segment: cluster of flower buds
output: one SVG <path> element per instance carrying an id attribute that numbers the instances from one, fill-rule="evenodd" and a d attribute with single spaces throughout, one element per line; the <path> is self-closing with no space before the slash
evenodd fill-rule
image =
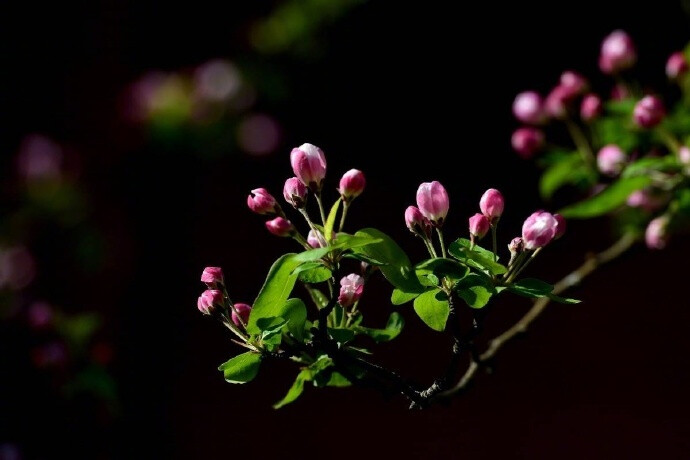
<path id="1" fill-rule="evenodd" d="M 417 206 L 409 206 L 405 212 L 405 221 L 408 228 L 412 233 L 423 239 L 431 255 L 435 257 L 436 253 L 433 245 L 432 236 L 432 228 L 436 228 L 441 238 L 441 229 L 446 219 L 449 208 L 449 198 L 446 190 L 440 182 L 436 181 L 421 183 L 416 194 Z M 443 247 L 443 242 L 441 239 L 441 244 Z"/>
<path id="2" fill-rule="evenodd" d="M 244 329 L 248 321 L 251 310 L 251 306 L 243 303 L 232 303 L 229 298 L 225 287 L 222 269 L 218 267 L 206 267 L 203 271 L 201 277 L 201 281 L 206 284 L 207 288 L 199 297 L 197 301 L 197 306 L 200 312 L 206 315 L 219 316 L 225 320 L 229 320 L 238 328 Z"/>
<path id="3" fill-rule="evenodd" d="M 469 230 L 472 242 L 474 243 L 475 239 L 482 239 L 488 232 L 491 228 L 495 229 L 504 209 L 504 198 L 500 191 L 492 188 L 487 190 L 482 196 L 479 204 L 481 212 L 476 214 L 469 218 Z"/>

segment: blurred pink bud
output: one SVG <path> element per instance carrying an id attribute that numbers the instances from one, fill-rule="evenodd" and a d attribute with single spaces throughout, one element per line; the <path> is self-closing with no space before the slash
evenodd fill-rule
<path id="1" fill-rule="evenodd" d="M 689 69 L 688 62 L 683 52 L 674 52 L 668 59 L 666 66 L 666 72 L 667 76 L 671 79 L 676 79 L 686 73 Z"/>
<path id="2" fill-rule="evenodd" d="M 489 219 L 492 221 L 499 218 L 502 214 L 504 209 L 504 198 L 499 190 L 491 188 L 486 191 L 482 196 L 479 203 L 481 212 Z"/>
<path id="3" fill-rule="evenodd" d="M 220 59 L 215 59 L 200 65 L 194 72 L 194 86 L 195 93 L 199 98 L 213 102 L 223 102 L 233 97 L 239 92 L 241 85 L 241 78 L 238 70 L 231 62 Z"/>
<path id="4" fill-rule="evenodd" d="M 288 178 L 284 184 L 283 193 L 284 199 L 296 209 L 303 208 L 306 204 L 308 194 L 308 190 L 304 184 L 296 177 Z"/>
<path id="5" fill-rule="evenodd" d="M 363 292 L 364 286 L 364 279 L 360 276 L 354 273 L 346 276 L 341 279 L 340 284 L 341 286 L 338 301 L 342 307 L 346 308 L 352 305 L 359 300 Z"/>
<path id="6" fill-rule="evenodd" d="M 567 86 L 559 85 L 554 88 L 551 91 L 547 96 L 545 103 L 545 109 L 547 114 L 552 117 L 558 119 L 562 119 L 566 117 L 568 113 L 569 104 L 571 103 L 575 96 Z"/>
<path id="7" fill-rule="evenodd" d="M 205 290 L 199 297 L 197 302 L 197 306 L 200 312 L 206 315 L 210 315 L 214 313 L 217 308 L 224 308 L 224 300 L 223 293 L 218 290 Z"/>
<path id="8" fill-rule="evenodd" d="M 649 95 L 642 98 L 635 106 L 633 113 L 633 119 L 640 127 L 647 128 L 652 128 L 661 122 L 665 115 L 665 109 L 662 101 L 658 97 Z"/>
<path id="9" fill-rule="evenodd" d="M 616 84 L 611 91 L 611 99 L 618 101 L 626 99 L 630 97 L 630 93 L 628 89 L 625 85 L 621 84 Z"/>
<path id="10" fill-rule="evenodd" d="M 490 228 L 490 224 L 489 220 L 484 214 L 476 213 L 475 215 L 469 218 L 469 232 L 471 236 L 476 237 L 480 239 L 484 237 Z"/>
<path id="11" fill-rule="evenodd" d="M 288 220 L 282 217 L 276 217 L 275 219 L 267 221 L 265 225 L 269 232 L 277 236 L 284 237 L 291 236 L 295 229 L 292 223 Z"/>
<path id="12" fill-rule="evenodd" d="M 668 219 L 665 215 L 652 220 L 648 225 L 645 232 L 645 242 L 649 249 L 663 249 L 668 242 L 669 235 L 667 231 Z"/>
<path id="13" fill-rule="evenodd" d="M 292 169 L 296 176 L 310 189 L 315 192 L 320 191 L 323 180 L 326 174 L 326 160 L 323 151 L 318 147 L 312 144 L 306 143 L 292 150 L 290 158 Z"/>
<path id="14" fill-rule="evenodd" d="M 19 246 L 4 249 L 0 249 L 0 288 L 6 287 L 16 291 L 24 288 L 32 282 L 36 273 L 36 265 L 34 259 L 27 249 Z"/>
<path id="15" fill-rule="evenodd" d="M 324 243 L 325 239 L 319 230 L 315 232 L 314 230 L 310 230 L 307 237 L 307 241 L 310 246 L 314 248 L 324 247 Z"/>
<path id="16" fill-rule="evenodd" d="M 405 221 L 407 226 L 410 231 L 420 236 L 429 236 L 431 232 L 431 223 L 421 212 L 416 206 L 409 206 L 405 212 Z"/>
<path id="17" fill-rule="evenodd" d="M 29 325 L 33 328 L 38 329 L 44 329 L 52 325 L 54 318 L 54 314 L 53 307 L 46 302 L 39 301 L 31 304 L 27 313 Z"/>
<path id="18" fill-rule="evenodd" d="M 201 277 L 201 281 L 207 284 L 208 288 L 215 288 L 219 284 L 223 284 L 223 273 L 221 267 L 206 267 L 203 271 Z"/>
<path id="19" fill-rule="evenodd" d="M 522 238 L 526 249 L 533 250 L 545 246 L 555 237 L 558 225 L 558 222 L 551 213 L 543 211 L 537 211 L 528 217 L 524 223 L 522 229 Z"/>
<path id="20" fill-rule="evenodd" d="M 66 363 L 68 355 L 65 345 L 59 342 L 52 342 L 37 348 L 32 351 L 32 359 L 35 365 L 40 368 L 57 367 L 64 365 Z"/>
<path id="21" fill-rule="evenodd" d="M 422 214 L 436 227 L 441 227 L 447 215 L 449 208 L 449 199 L 446 190 L 440 182 L 436 181 L 421 183 L 416 194 L 417 205 Z"/>
<path id="22" fill-rule="evenodd" d="M 253 189 L 247 199 L 247 205 L 252 211 L 258 214 L 273 214 L 276 210 L 276 199 L 264 188 Z"/>
<path id="23" fill-rule="evenodd" d="M 602 110 L 602 102 L 598 95 L 592 94 L 587 94 L 583 99 L 581 103 L 580 112 L 581 119 L 585 121 L 589 122 L 597 118 L 601 114 Z"/>
<path id="24" fill-rule="evenodd" d="M 61 147 L 55 142 L 49 138 L 39 134 L 32 134 L 24 138 L 20 147 L 17 159 L 17 166 L 19 174 L 28 180 L 58 179 L 62 175 L 63 152 Z"/>
<path id="25" fill-rule="evenodd" d="M 565 218 L 562 215 L 558 214 L 553 214 L 553 216 L 556 220 L 557 224 L 556 231 L 554 238 L 554 239 L 558 239 L 562 237 L 566 231 L 567 225 Z"/>
<path id="26" fill-rule="evenodd" d="M 637 57 L 636 50 L 633 42 L 627 33 L 621 30 L 617 30 L 606 36 L 602 43 L 599 61 L 599 68 L 606 74 L 615 74 L 623 70 L 629 69 L 635 64 Z"/>
<path id="27" fill-rule="evenodd" d="M 537 92 L 531 91 L 525 91 L 517 95 L 512 106 L 513 113 L 516 118 L 523 123 L 536 125 L 544 123 L 546 120 L 546 116 L 544 110 L 542 97 Z"/>
<path id="28" fill-rule="evenodd" d="M 234 324 L 239 327 L 242 327 L 242 323 L 247 324 L 249 319 L 250 313 L 252 308 L 250 305 L 243 303 L 234 303 L 234 309 L 231 308 L 231 319 Z M 237 312 L 236 314 L 235 309 Z"/>
<path id="29" fill-rule="evenodd" d="M 511 138 L 511 144 L 514 150 L 524 159 L 529 159 L 543 147 L 545 139 L 542 131 L 531 127 L 521 127 L 514 132 Z"/>
<path id="30" fill-rule="evenodd" d="M 566 71 L 561 74 L 560 81 L 560 85 L 571 93 L 572 97 L 578 96 L 583 94 L 587 91 L 588 87 L 588 83 L 586 79 L 580 74 L 576 72 L 572 71 Z"/>
<path id="31" fill-rule="evenodd" d="M 520 237 L 516 237 L 511 240 L 511 241 L 508 246 L 509 251 L 513 254 L 519 253 L 523 251 L 524 249 L 524 243 L 522 238 Z"/>
<path id="32" fill-rule="evenodd" d="M 627 206 L 644 209 L 646 211 L 651 212 L 657 210 L 663 205 L 665 200 L 662 197 L 653 195 L 649 190 L 643 189 L 632 192 L 626 200 Z"/>
<path id="33" fill-rule="evenodd" d="M 604 174 L 610 176 L 616 176 L 621 172 L 626 163 L 627 158 L 624 152 L 616 144 L 609 144 L 600 149 L 597 155 L 597 164 L 600 171 Z"/>
<path id="34" fill-rule="evenodd" d="M 364 174 L 360 171 L 356 169 L 351 169 L 343 175 L 340 181 L 340 186 L 338 190 L 345 202 L 349 202 L 361 194 L 365 187 L 366 183 Z"/>
<path id="35" fill-rule="evenodd" d="M 679 155 L 679 160 L 685 165 L 690 165 L 690 149 L 686 146 L 681 146 L 678 153 Z"/>

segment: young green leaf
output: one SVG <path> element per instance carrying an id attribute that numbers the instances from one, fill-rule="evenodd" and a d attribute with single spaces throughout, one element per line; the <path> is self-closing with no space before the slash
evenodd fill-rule
<path id="1" fill-rule="evenodd" d="M 387 235 L 380 231 L 372 228 L 367 228 L 357 232 L 355 236 L 381 240 L 375 243 L 352 249 L 357 253 L 361 253 L 374 259 L 379 260 L 387 264 L 379 268 L 388 281 L 395 287 L 407 292 L 423 292 L 424 289 L 417 279 L 410 261 L 408 257 L 398 244 Z"/>
<path id="2" fill-rule="evenodd" d="M 258 373 L 261 361 L 261 355 L 254 352 L 248 352 L 241 354 L 220 365 L 218 369 L 223 372 L 225 380 L 230 383 L 241 384 L 248 382 L 254 379 Z"/>
<path id="3" fill-rule="evenodd" d="M 333 234 L 333 228 L 335 224 L 336 219 L 339 208 L 343 198 L 338 198 L 332 207 L 327 218 L 325 225 L 325 230 L 324 234 L 326 241 L 331 241 Z"/>
<path id="4" fill-rule="evenodd" d="M 295 380 L 285 396 L 273 406 L 274 409 L 278 409 L 290 403 L 295 401 L 303 393 L 304 387 L 305 382 L 311 380 L 311 371 L 308 369 L 303 369 L 297 376 Z"/>
<path id="5" fill-rule="evenodd" d="M 630 194 L 651 184 L 652 180 L 647 176 L 634 176 L 636 177 L 623 178 L 614 183 L 599 193 L 585 200 L 567 207 L 558 212 L 566 218 L 583 219 L 599 216 L 614 210 L 625 203 Z"/>
<path id="6" fill-rule="evenodd" d="M 461 238 L 450 244 L 448 251 L 451 256 L 470 266 L 481 270 L 485 270 L 494 275 L 504 274 L 508 270 L 504 265 L 493 261 L 493 253 L 476 245 L 472 250 L 469 249 L 471 241 Z"/>
<path id="7" fill-rule="evenodd" d="M 320 309 L 326 307 L 328 303 L 328 298 L 317 288 L 312 287 L 307 285 L 308 291 L 312 300 L 319 310 Z"/>
<path id="8" fill-rule="evenodd" d="M 418 276 L 433 273 L 438 279 L 446 277 L 454 281 L 461 279 L 469 273 L 469 268 L 452 259 L 442 258 L 432 258 L 417 264 L 415 267 L 416 272 Z"/>
<path id="9" fill-rule="evenodd" d="M 449 314 L 449 304 L 443 293 L 438 289 L 432 289 L 422 294 L 415 299 L 414 304 L 415 311 L 422 321 L 431 328 L 440 332 L 444 330 Z"/>
<path id="10" fill-rule="evenodd" d="M 377 329 L 358 326 L 354 329 L 357 333 L 367 335 L 372 338 L 378 343 L 392 340 L 400 334 L 404 325 L 404 318 L 397 312 L 393 312 L 390 316 L 384 329 Z"/>
<path id="11" fill-rule="evenodd" d="M 537 279 L 527 278 L 528 279 L 523 279 L 509 286 L 508 289 L 513 292 L 522 296 L 535 298 L 548 296 L 553 291 L 553 287 L 552 285 Z"/>
<path id="12" fill-rule="evenodd" d="M 673 154 L 660 157 L 650 157 L 642 158 L 628 165 L 622 172 L 621 177 L 626 178 L 647 174 L 652 171 L 672 172 L 680 170 L 678 159 Z"/>
<path id="13" fill-rule="evenodd" d="M 287 300 L 282 310 L 281 317 L 288 321 L 287 324 L 287 328 L 293 336 L 299 340 L 302 340 L 304 336 L 305 324 L 307 317 L 307 310 L 303 300 L 296 298 L 292 298 Z"/>
<path id="14" fill-rule="evenodd" d="M 299 280 L 305 283 L 315 284 L 324 282 L 328 280 L 333 276 L 331 270 L 321 264 L 317 264 L 316 266 L 313 266 L 305 270 L 299 271 Z"/>
<path id="15" fill-rule="evenodd" d="M 555 163 L 543 172 L 539 185 L 540 193 L 543 199 L 549 199 L 560 188 L 565 185 L 578 183 L 584 181 L 590 182 L 591 176 L 589 168 L 584 163 L 580 154 L 576 152 L 569 155 L 560 161 Z"/>
<path id="16" fill-rule="evenodd" d="M 401 305 L 413 300 L 421 294 L 416 292 L 412 293 L 404 292 L 399 289 L 394 288 L 391 297 L 391 303 L 394 305 Z"/>
<path id="17" fill-rule="evenodd" d="M 454 289 L 458 296 L 464 300 L 469 306 L 476 309 L 483 308 L 489 301 L 496 291 L 492 283 L 484 277 L 476 274 L 470 274 L 461 280 L 456 284 Z"/>
<path id="18" fill-rule="evenodd" d="M 355 333 L 352 329 L 338 328 L 328 328 L 329 333 L 333 339 L 340 343 L 346 343 L 350 341 L 355 337 Z"/>
<path id="19" fill-rule="evenodd" d="M 280 316 L 297 279 L 297 275 L 293 273 L 296 267 L 302 263 L 295 259 L 295 254 L 285 254 L 278 259 L 273 265 L 269 271 L 267 278 L 254 303 L 252 309 L 247 326 L 247 331 L 251 334 L 258 334 L 262 331 L 257 326 L 257 321 L 262 318 L 275 317 Z"/>

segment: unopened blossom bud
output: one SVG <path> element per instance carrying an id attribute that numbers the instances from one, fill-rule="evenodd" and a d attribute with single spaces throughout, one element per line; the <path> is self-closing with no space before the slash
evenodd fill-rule
<path id="1" fill-rule="evenodd" d="M 405 221 L 408 228 L 411 232 L 423 237 L 429 237 L 431 230 L 431 224 L 428 219 L 424 216 L 418 208 L 414 206 L 409 206 L 405 212 Z"/>
<path id="2" fill-rule="evenodd" d="M 572 71 L 566 71 L 561 74 L 560 81 L 560 86 L 568 90 L 573 97 L 581 95 L 587 91 L 588 87 L 588 83 L 586 79 L 580 74 L 576 72 Z"/>
<path id="3" fill-rule="evenodd" d="M 292 235 L 295 229 L 292 223 L 288 220 L 282 217 L 276 217 L 275 219 L 267 221 L 265 224 L 269 232 L 277 236 L 283 237 L 287 237 Z"/>
<path id="4" fill-rule="evenodd" d="M 316 230 L 316 233 L 314 230 L 310 230 L 307 237 L 307 241 L 309 245 L 313 248 L 319 248 L 324 246 L 323 242 L 326 241 L 320 231 Z"/>
<path id="5" fill-rule="evenodd" d="M 524 243 L 522 238 L 520 237 L 516 237 L 511 240 L 511 241 L 508 246 L 508 248 L 512 256 L 513 255 L 522 252 L 524 249 Z"/>
<path id="6" fill-rule="evenodd" d="M 242 327 L 242 323 L 248 324 L 249 316 L 252 308 L 250 305 L 243 303 L 235 303 L 231 309 L 231 319 L 234 324 L 239 327 Z"/>
<path id="7" fill-rule="evenodd" d="M 288 178 L 284 184 L 283 193 L 284 199 L 296 209 L 303 208 L 306 204 L 308 193 L 307 187 L 296 177 Z"/>
<path id="8" fill-rule="evenodd" d="M 647 95 L 637 102 L 633 111 L 633 118 L 637 125 L 644 128 L 652 128 L 661 122 L 665 115 L 665 110 L 662 100 L 655 96 Z"/>
<path id="9" fill-rule="evenodd" d="M 599 68 L 606 74 L 614 74 L 624 70 L 628 69 L 634 65 L 637 59 L 637 55 L 634 44 L 632 40 L 627 33 L 621 30 L 616 30 L 607 36 L 602 42 L 599 60 Z"/>
<path id="10" fill-rule="evenodd" d="M 277 204 L 275 198 L 264 188 L 258 188 L 251 191 L 251 192 L 247 199 L 247 204 L 250 210 L 258 214 L 272 214 L 276 212 L 276 206 Z"/>
<path id="11" fill-rule="evenodd" d="M 685 165 L 690 165 L 690 149 L 686 146 L 681 146 L 679 149 L 678 153 L 680 162 Z"/>
<path id="12" fill-rule="evenodd" d="M 213 314 L 218 308 L 224 308 L 224 300 L 223 293 L 218 290 L 207 290 L 202 293 L 198 299 L 197 306 L 200 312 L 204 314 L 209 315 Z"/>
<path id="13" fill-rule="evenodd" d="M 312 144 L 306 143 L 292 150 L 290 158 L 292 168 L 294 173 L 302 182 L 306 186 L 314 192 L 319 192 L 326 173 L 326 160 L 323 151 L 318 147 Z"/>
<path id="14" fill-rule="evenodd" d="M 436 181 L 422 183 L 419 187 L 416 195 L 417 205 L 422 214 L 436 227 L 441 227 L 447 215 L 449 208 L 449 199 L 446 190 L 440 182 Z"/>
<path id="15" fill-rule="evenodd" d="M 528 217 L 524 223 L 522 229 L 522 238 L 526 249 L 533 250 L 546 246 L 555 237 L 558 223 L 552 214 L 544 211 L 537 211 Z"/>
<path id="16" fill-rule="evenodd" d="M 598 95 L 592 94 L 587 94 L 583 99 L 581 103 L 580 112 L 581 119 L 585 121 L 589 122 L 597 118 L 601 114 L 602 110 L 602 102 Z"/>
<path id="17" fill-rule="evenodd" d="M 504 208 L 504 198 L 499 190 L 491 188 L 486 191 L 482 196 L 479 203 L 481 212 L 485 216 L 491 221 L 497 220 L 502 215 Z"/>
<path id="18" fill-rule="evenodd" d="M 554 236 L 554 240 L 561 238 L 564 234 L 566 230 L 567 226 L 565 218 L 562 215 L 558 214 L 553 214 L 554 219 L 555 218 L 557 223 L 556 232 Z"/>
<path id="19" fill-rule="evenodd" d="M 625 154 L 616 144 L 609 144 L 600 149 L 597 155 L 597 164 L 600 171 L 609 176 L 616 176 L 622 171 L 627 159 Z"/>
<path id="20" fill-rule="evenodd" d="M 666 72 L 667 76 L 671 79 L 676 79 L 683 75 L 688 71 L 689 67 L 688 62 L 683 52 L 674 52 L 668 59 L 666 66 Z"/>
<path id="21" fill-rule="evenodd" d="M 550 116 L 556 119 L 564 119 L 568 114 L 569 105 L 576 96 L 570 89 L 562 85 L 558 85 L 552 89 L 550 93 L 548 94 L 544 104 L 546 113 Z"/>
<path id="22" fill-rule="evenodd" d="M 648 225 L 645 232 L 645 242 L 649 249 L 663 249 L 667 244 L 669 235 L 667 231 L 668 219 L 665 215 L 652 220 Z"/>
<path id="23" fill-rule="evenodd" d="M 486 235 L 490 228 L 490 223 L 488 218 L 484 215 L 480 213 L 476 213 L 475 215 L 469 218 L 469 231 L 471 236 L 481 239 Z"/>
<path id="24" fill-rule="evenodd" d="M 364 174 L 360 171 L 356 169 L 351 169 L 342 176 L 340 182 L 338 191 L 343 198 L 344 203 L 351 201 L 362 193 L 365 187 L 366 183 Z"/>
<path id="25" fill-rule="evenodd" d="M 523 123 L 535 125 L 541 124 L 546 121 L 546 116 L 544 110 L 542 97 L 537 93 L 533 91 L 525 91 L 517 95 L 513 103 L 512 108 L 513 113 L 516 118 Z"/>
<path id="26" fill-rule="evenodd" d="M 353 273 L 342 278 L 340 282 L 341 286 L 338 301 L 342 307 L 346 308 L 352 305 L 359 300 L 363 292 L 364 286 L 364 279 L 360 276 Z"/>
<path id="27" fill-rule="evenodd" d="M 211 289 L 215 289 L 218 284 L 223 284 L 223 273 L 221 267 L 206 267 L 203 271 L 201 277 L 201 281 L 205 283 Z"/>
<path id="28" fill-rule="evenodd" d="M 511 144 L 514 150 L 524 159 L 528 159 L 544 147 L 544 134 L 538 129 L 530 127 L 521 127 L 514 132 L 511 138 Z"/>

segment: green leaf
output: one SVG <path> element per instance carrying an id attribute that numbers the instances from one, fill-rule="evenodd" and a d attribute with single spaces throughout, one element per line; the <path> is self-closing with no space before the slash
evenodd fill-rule
<path id="1" fill-rule="evenodd" d="M 351 386 L 351 382 L 345 377 L 341 374 L 335 371 L 332 371 L 329 379 L 325 384 L 325 386 L 336 387 L 346 387 Z"/>
<path id="2" fill-rule="evenodd" d="M 445 329 L 446 322 L 449 315 L 449 305 L 447 300 L 443 298 L 444 294 L 438 289 L 432 289 L 422 294 L 415 299 L 414 304 L 415 311 L 422 321 L 434 330 L 441 332 Z"/>
<path id="3" fill-rule="evenodd" d="M 324 234 L 326 241 L 331 241 L 333 234 L 333 229 L 337 216 L 338 211 L 342 200 L 342 198 L 338 198 L 332 207 L 327 218 L 325 225 L 325 232 Z"/>
<path id="4" fill-rule="evenodd" d="M 508 287 L 509 290 L 522 296 L 535 298 L 548 296 L 553 290 L 553 286 L 543 281 L 537 279 L 527 278 L 514 283 Z"/>
<path id="5" fill-rule="evenodd" d="M 485 278 L 476 274 L 471 274 L 458 282 L 455 287 L 455 290 L 458 296 L 464 300 L 470 307 L 477 309 L 482 308 L 488 303 L 490 299 L 496 292 L 495 288 L 491 282 Z"/>
<path id="6" fill-rule="evenodd" d="M 616 115 L 620 115 L 626 117 L 631 117 L 635 106 L 637 101 L 635 99 L 629 98 L 630 99 L 614 100 L 606 101 L 605 105 L 606 111 L 612 114 Z"/>
<path id="7" fill-rule="evenodd" d="M 375 266 L 388 265 L 383 262 L 372 258 L 360 253 L 352 253 L 348 252 L 343 254 L 343 258 L 353 259 L 368 263 L 369 264 Z"/>
<path id="8" fill-rule="evenodd" d="M 481 270 L 485 270 L 494 275 L 506 273 L 507 269 L 504 265 L 493 261 L 493 253 L 476 245 L 471 251 L 469 248 L 471 243 L 468 239 L 461 238 L 451 243 L 448 249 L 449 254 L 467 265 Z"/>
<path id="9" fill-rule="evenodd" d="M 261 361 L 261 355 L 254 352 L 248 352 L 241 354 L 220 365 L 218 369 L 223 372 L 225 380 L 230 383 L 241 384 L 248 382 L 254 379 L 258 373 Z"/>
<path id="10" fill-rule="evenodd" d="M 310 287 L 312 286 L 307 286 L 308 291 L 312 300 L 316 306 L 320 309 L 326 307 L 328 303 L 328 299 L 318 288 Z"/>
<path id="11" fill-rule="evenodd" d="M 355 334 L 354 330 L 342 328 L 328 328 L 329 333 L 333 339 L 340 343 L 346 343 L 350 341 L 354 338 Z"/>
<path id="12" fill-rule="evenodd" d="M 281 315 L 286 302 L 293 288 L 297 278 L 297 274 L 292 273 L 302 261 L 296 260 L 295 254 L 285 254 L 278 259 L 270 269 L 265 282 L 258 295 L 253 305 L 247 326 L 247 331 L 251 334 L 258 334 L 262 331 L 257 326 L 257 321 L 262 318 L 276 317 Z"/>
<path id="13" fill-rule="evenodd" d="M 551 198 L 554 192 L 563 186 L 569 184 L 575 184 L 591 177 L 590 171 L 584 163 L 579 153 L 575 152 L 555 163 L 544 171 L 541 177 L 539 186 L 541 195 L 543 199 L 547 199 Z"/>
<path id="14" fill-rule="evenodd" d="M 342 233 L 338 233 L 335 240 L 331 244 L 333 248 L 344 250 L 358 248 L 381 242 L 381 239 L 365 235 L 353 235 Z"/>
<path id="15" fill-rule="evenodd" d="M 321 264 L 317 264 L 316 266 L 313 266 L 305 270 L 299 272 L 299 280 L 305 283 L 315 284 L 324 282 L 328 280 L 333 276 L 331 270 Z"/>
<path id="16" fill-rule="evenodd" d="M 261 334 L 262 340 L 281 331 L 282 327 L 287 324 L 287 320 L 281 317 L 268 317 L 266 318 L 260 318 L 257 322 L 257 327 L 262 331 Z"/>
<path id="17" fill-rule="evenodd" d="M 417 276 L 432 273 L 438 278 L 446 277 L 453 281 L 456 281 L 466 276 L 469 272 L 469 268 L 452 259 L 442 258 L 434 258 L 423 261 L 415 266 Z M 435 284 L 439 284 L 437 280 Z"/>
<path id="18" fill-rule="evenodd" d="M 424 289 L 418 280 L 408 257 L 402 249 L 389 236 L 378 230 L 372 228 L 368 228 L 356 232 L 355 236 L 381 240 L 375 243 L 352 249 L 357 253 L 361 253 L 374 259 L 379 260 L 387 264 L 380 267 L 381 271 L 388 281 L 395 287 L 407 292 L 422 292 Z"/>
<path id="19" fill-rule="evenodd" d="M 306 320 L 307 318 L 307 310 L 303 300 L 296 298 L 292 298 L 287 300 L 283 308 L 283 311 L 281 317 L 288 321 L 287 328 L 293 336 L 299 340 L 303 340 Z"/>
<path id="20" fill-rule="evenodd" d="M 662 157 L 650 157 L 642 158 L 628 165 L 621 174 L 621 177 L 625 178 L 647 174 L 651 171 L 657 171 L 668 172 L 680 170 L 677 158 L 673 155 L 667 155 Z"/>
<path id="21" fill-rule="evenodd" d="M 392 340 L 400 334 L 404 326 L 404 318 L 397 312 L 393 312 L 390 316 L 384 329 L 378 329 L 363 327 L 359 326 L 355 328 L 356 332 L 362 334 L 367 335 L 372 338 L 378 343 Z"/>
<path id="22" fill-rule="evenodd" d="M 324 247 L 322 248 L 317 248 L 305 251 L 298 254 L 293 254 L 293 260 L 300 263 L 309 262 L 313 262 L 318 260 L 322 258 L 334 249 L 331 247 Z"/>
<path id="23" fill-rule="evenodd" d="M 585 200 L 558 211 L 563 217 L 568 218 L 581 219 L 595 217 L 612 211 L 624 204 L 631 193 L 650 185 L 652 181 L 650 177 L 644 176 L 637 176 L 635 177 L 623 178 L 612 184 L 608 187 L 598 194 Z"/>
<path id="24" fill-rule="evenodd" d="M 401 289 L 394 288 L 391 297 L 391 303 L 394 305 L 401 305 L 413 300 L 421 294 L 416 292 L 412 293 L 405 292 L 400 290 Z"/>
<path id="25" fill-rule="evenodd" d="M 283 407 L 288 404 L 295 401 L 303 392 L 305 382 L 311 380 L 311 371 L 308 369 L 303 369 L 297 376 L 295 380 L 290 388 L 284 398 L 283 398 L 275 404 L 273 406 L 274 409 L 278 409 Z"/>

